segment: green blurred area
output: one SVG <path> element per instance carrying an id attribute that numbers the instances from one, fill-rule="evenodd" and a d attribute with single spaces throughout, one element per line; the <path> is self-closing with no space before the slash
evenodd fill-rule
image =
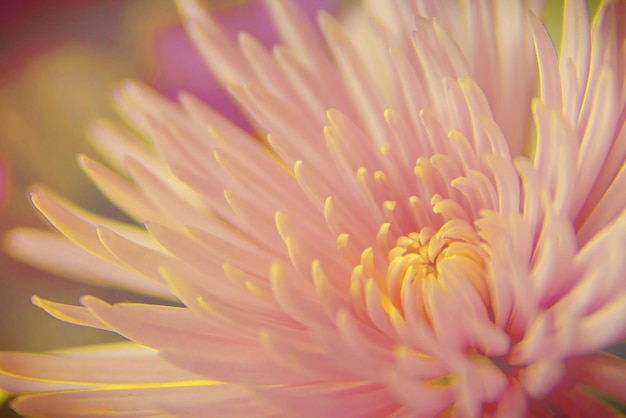
<path id="1" fill-rule="evenodd" d="M 560 52 L 563 34 L 563 20 L 564 8 L 566 4 L 566 0 L 547 0 L 543 18 L 543 21 L 550 35 L 556 50 Z M 588 2 L 590 15 L 592 19 L 596 14 L 603 0 L 589 0 Z"/>

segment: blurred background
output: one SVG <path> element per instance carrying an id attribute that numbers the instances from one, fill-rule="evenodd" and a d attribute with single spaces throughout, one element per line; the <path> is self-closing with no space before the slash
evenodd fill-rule
<path id="1" fill-rule="evenodd" d="M 87 141 L 85 132 L 91 120 L 102 117 L 119 120 L 109 101 L 111 90 L 127 78 L 137 79 L 174 98 L 178 90 L 190 91 L 229 115 L 236 112 L 221 89 L 215 84 L 188 40 L 180 24 L 171 0 L 4 0 L 0 4 L 0 191 L 0 240 L 10 230 L 18 226 L 48 227 L 46 222 L 32 207 L 28 198 L 29 187 L 40 182 L 85 208 L 119 219 L 127 219 L 102 197 L 78 168 L 75 157 L 79 152 L 98 157 Z M 41 351 L 78 345 L 115 341 L 115 335 L 65 324 L 51 318 L 30 303 L 30 297 L 35 294 L 47 299 L 75 304 L 81 295 L 92 294 L 112 302 L 138 299 L 135 295 L 78 284 L 14 261 L 0 249 L 0 350 L 23 351 Z M 269 46 L 276 40 L 258 0 L 202 0 L 213 11 L 217 19 L 233 36 L 244 28 Z M 334 9 L 337 2 L 331 0 L 301 1 L 311 15 L 319 8 Z M 0 417 L 16 416 L 5 405 L 0 411 Z"/>

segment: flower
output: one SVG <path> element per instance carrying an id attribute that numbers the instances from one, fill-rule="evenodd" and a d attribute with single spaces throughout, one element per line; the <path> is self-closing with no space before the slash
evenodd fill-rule
<path id="1" fill-rule="evenodd" d="M 264 2 L 284 43 L 270 52 L 245 33 L 234 43 L 194 1 L 178 1 L 187 30 L 210 67 L 248 117 L 261 138 L 254 137 L 185 92 L 175 103 L 136 83 L 125 83 L 116 96 L 116 104 L 143 138 L 136 140 L 123 130 L 101 125 L 91 130 L 95 141 L 117 172 L 83 155 L 80 166 L 104 194 L 142 225 L 125 224 L 86 212 L 44 189 L 32 191 L 33 204 L 64 237 L 46 231 L 18 230 L 7 239 L 10 252 L 36 265 L 161 298 L 164 304 L 110 303 L 87 295 L 77 307 L 33 297 L 33 303 L 66 322 L 117 332 L 131 342 L 92 349 L 41 354 L 3 353 L 0 357 L 1 385 L 20 395 L 12 407 L 28 416 L 294 416 L 406 417 L 423 416 L 608 416 L 616 412 L 609 400 L 626 402 L 626 362 L 604 350 L 626 339 L 625 213 L 626 101 L 626 31 L 618 24 L 626 19 L 626 1 L 604 1 L 592 23 L 584 0 L 566 3 L 562 43 L 558 55 L 540 19 L 542 2 L 372 2 L 365 12 L 343 22 L 323 12 L 318 16 L 320 34 L 292 2 Z"/>

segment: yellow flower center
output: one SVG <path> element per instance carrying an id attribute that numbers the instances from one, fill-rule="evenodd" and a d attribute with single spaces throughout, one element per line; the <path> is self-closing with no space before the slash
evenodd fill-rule
<path id="1" fill-rule="evenodd" d="M 412 266 L 413 276 L 410 280 L 414 281 L 419 279 L 423 280 L 437 278 L 437 272 L 436 265 L 439 252 L 447 244 L 446 240 L 441 239 L 435 236 L 435 231 L 431 228 L 427 227 L 422 229 L 419 233 L 415 232 L 402 236 L 397 239 L 396 246 L 389 252 L 388 257 L 390 264 L 399 263 Z"/>
<path id="2" fill-rule="evenodd" d="M 412 232 L 395 238 L 395 245 L 384 248 L 378 247 L 379 251 L 386 250 L 386 259 L 369 248 L 362 253 L 360 265 L 356 267 L 352 283 L 365 292 L 369 282 L 374 281 L 378 289 L 381 306 L 390 317 L 399 314 L 405 316 L 408 309 L 430 322 L 427 306 L 432 293 L 442 291 L 454 281 L 474 288 L 486 305 L 488 302 L 486 259 L 487 255 L 473 226 L 464 220 L 455 219 L 444 223 L 439 229 L 428 226 L 423 228 L 418 232 Z M 359 284 L 354 283 L 355 278 Z"/>

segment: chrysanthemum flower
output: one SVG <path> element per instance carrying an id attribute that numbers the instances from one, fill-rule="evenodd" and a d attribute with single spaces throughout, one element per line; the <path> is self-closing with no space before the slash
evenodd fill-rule
<path id="1" fill-rule="evenodd" d="M 255 138 L 186 93 L 175 104 L 143 86 L 128 82 L 116 96 L 116 103 L 142 138 L 135 140 L 125 131 L 101 125 L 92 130 L 93 139 L 118 173 L 83 155 L 79 164 L 102 192 L 143 226 L 123 224 L 85 212 L 42 188 L 32 192 L 32 202 L 62 235 L 30 230 L 15 231 L 8 240 L 11 253 L 34 264 L 84 280 L 118 286 L 162 298 L 166 304 L 111 303 L 85 296 L 77 307 L 34 298 L 34 303 L 61 320 L 120 333 L 131 342 L 97 349 L 39 354 L 3 353 L 0 357 L 3 386 L 22 395 L 12 404 L 22 415 L 71 417 L 87 416 L 423 417 L 607 416 L 617 413 L 606 400 L 626 401 L 626 361 L 602 350 L 626 339 L 626 192 L 626 30 L 626 1 L 604 1 L 591 25 L 586 1 L 566 2 L 562 46 L 557 53 L 540 19 L 542 1 L 375 1 L 362 15 L 343 22 L 321 12 L 318 31 L 290 1 L 265 1 L 284 44 L 268 51 L 246 33 L 233 43 L 194 2 L 182 0 L 178 3 L 188 31 L 218 79 L 226 86 L 262 138 Z"/>

